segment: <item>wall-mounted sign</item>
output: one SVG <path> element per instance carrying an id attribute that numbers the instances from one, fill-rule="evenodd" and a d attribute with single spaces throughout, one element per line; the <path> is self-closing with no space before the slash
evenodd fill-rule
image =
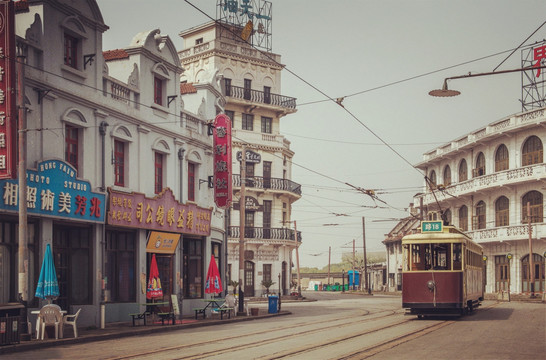
<path id="1" fill-rule="evenodd" d="M 14 3 L 10 1 L 0 1 L 0 179 L 15 179 L 17 175 L 16 135 L 17 123 L 16 92 L 15 94 L 16 82 L 15 60 L 16 58 L 14 21 Z"/>
<path id="2" fill-rule="evenodd" d="M 183 204 L 178 202 L 169 188 L 165 188 L 160 194 L 153 198 L 147 198 L 143 193 L 127 193 L 109 189 L 109 200 L 107 224 L 111 225 L 162 231 L 176 233 L 191 234 L 205 236 L 210 236 L 211 227 L 210 229 L 212 208 L 205 209 L 193 204 Z"/>
<path id="3" fill-rule="evenodd" d="M 85 221 L 99 222 L 103 223 L 105 219 L 105 194 L 93 192 L 90 182 L 82 180 L 76 178 L 77 172 L 70 164 L 60 160 L 49 160 L 38 163 L 38 170 L 27 170 L 26 174 L 27 182 L 27 210 L 29 214 L 34 214 Z M 0 180 L 0 209 L 18 211 L 19 201 L 18 180 Z"/>
<path id="4" fill-rule="evenodd" d="M 248 211 L 263 211 L 263 205 L 260 205 L 257 199 L 251 196 L 246 196 L 245 199 L 245 210 Z M 238 202 L 233 204 L 235 205 L 233 206 L 234 210 L 239 210 L 240 208 L 240 203 Z"/>
<path id="5" fill-rule="evenodd" d="M 213 180 L 215 204 L 220 208 L 226 208 L 230 206 L 232 199 L 232 181 L 231 177 L 232 171 L 232 147 L 231 120 L 226 114 L 219 114 L 215 119 L 214 124 L 213 137 L 214 159 L 214 176 Z"/>
<path id="6" fill-rule="evenodd" d="M 254 163 L 256 164 L 261 162 L 261 155 L 251 150 L 246 150 L 245 153 L 245 161 L 248 163 Z M 241 162 L 242 158 L 242 151 L 238 151 L 236 155 L 236 157 L 237 161 Z"/>
<path id="7" fill-rule="evenodd" d="M 149 234 L 146 250 L 146 252 L 155 253 L 174 254 L 178 244 L 181 234 L 177 233 L 170 233 L 155 231 L 151 231 Z"/>

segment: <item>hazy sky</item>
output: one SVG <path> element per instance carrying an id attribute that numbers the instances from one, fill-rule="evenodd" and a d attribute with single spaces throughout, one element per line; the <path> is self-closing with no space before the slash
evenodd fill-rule
<path id="1" fill-rule="evenodd" d="M 492 71 L 518 46 L 546 20 L 546 0 L 432 0 L 428 1 L 386 0 L 369 1 L 365 0 L 272 0 L 273 52 L 281 55 L 285 68 L 282 80 L 282 95 L 298 98 L 298 112 L 281 119 L 281 131 L 291 142 L 291 149 L 295 151 L 292 180 L 303 185 L 303 197 L 293 204 L 292 220 L 296 220 L 303 237 L 300 253 L 300 265 L 321 267 L 328 264 L 328 247 L 332 247 L 332 262 L 340 262 L 342 252 L 352 251 L 353 238 L 362 252 L 362 217 L 366 218 L 367 251 L 383 251 L 381 242 L 396 222 L 385 220 L 405 217 L 414 194 L 421 191 L 424 183 L 422 174 L 411 166 L 421 162 L 423 153 L 494 121 L 521 111 L 521 75 L 517 73 L 450 81 L 449 86 L 463 94 L 455 98 L 432 98 L 427 92 L 441 87 L 444 77 Z M 104 50 L 127 47 L 134 35 L 143 31 L 159 28 L 162 34 L 170 36 L 178 50 L 184 49 L 178 32 L 211 20 L 183 0 L 97 0 L 105 21 L 110 28 L 103 36 Z M 192 0 L 191 3 L 212 17 L 216 18 L 216 0 Z M 521 53 L 518 49 L 497 71 L 521 67 Z M 384 203 L 352 190 L 346 183 L 366 189 L 373 189 Z M 526 44 L 546 39 L 545 25 Z M 321 92 L 332 98 L 347 96 L 343 102 L 345 109 L 327 99 Z M 378 137 L 392 147 L 385 146 Z"/>

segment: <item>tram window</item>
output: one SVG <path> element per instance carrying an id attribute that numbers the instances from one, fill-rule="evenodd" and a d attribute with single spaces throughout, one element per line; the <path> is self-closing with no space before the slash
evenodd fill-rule
<path id="1" fill-rule="evenodd" d="M 461 270 L 462 268 L 462 263 L 461 254 L 462 256 L 461 249 L 461 244 L 459 244 L 455 243 L 454 245 L 453 243 L 453 270 Z"/>
<path id="2" fill-rule="evenodd" d="M 433 270 L 451 270 L 451 244 L 432 244 L 433 250 Z"/>
<path id="3" fill-rule="evenodd" d="M 412 244 L 411 247 L 411 270 L 416 271 L 422 270 L 426 270 L 425 264 L 424 260 L 426 259 L 425 250 L 425 246 L 427 246 L 428 245 L 420 244 Z"/>
<path id="4" fill-rule="evenodd" d="M 403 248 L 403 257 L 404 271 L 409 271 L 410 269 L 410 261 L 409 263 L 410 257 L 409 245 L 404 245 Z"/>

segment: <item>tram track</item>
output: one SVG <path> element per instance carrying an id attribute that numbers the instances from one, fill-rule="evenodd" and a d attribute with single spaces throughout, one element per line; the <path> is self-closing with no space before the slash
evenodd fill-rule
<path id="1" fill-rule="evenodd" d="M 359 315 L 355 315 L 340 317 L 334 320 L 330 319 L 315 321 L 310 321 L 293 324 L 289 326 L 281 326 L 271 329 L 255 332 L 248 335 L 270 335 L 275 332 L 283 332 L 296 329 L 323 324 L 329 324 L 328 326 L 302 331 L 297 331 L 293 336 L 300 336 L 304 334 L 310 334 L 321 331 L 325 331 L 367 322 L 384 319 L 401 313 L 401 310 L 381 310 L 377 312 L 362 310 Z M 203 346 L 204 347 L 218 343 L 218 339 L 213 339 L 193 343 L 161 348 L 148 351 L 107 358 L 107 360 L 112 360 L 135 359 L 178 351 L 188 350 L 192 348 Z M 229 353 L 235 349 L 239 350 L 246 347 L 251 348 L 254 343 L 249 343 L 236 346 L 229 346 L 220 350 L 197 354 L 184 357 L 176 357 L 179 359 L 202 359 L 212 354 L 217 355 L 221 353 Z M 259 345 L 266 343 L 273 343 L 287 337 L 283 334 L 263 341 Z M 242 335 L 236 335 L 221 338 L 222 342 L 227 342 L 234 340 L 241 339 Z"/>

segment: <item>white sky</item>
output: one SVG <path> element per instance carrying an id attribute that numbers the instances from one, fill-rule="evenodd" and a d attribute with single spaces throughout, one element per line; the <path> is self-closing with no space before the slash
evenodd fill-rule
<path id="1" fill-rule="evenodd" d="M 462 136 L 491 122 L 521 111 L 521 75 L 517 73 L 450 81 L 449 86 L 463 94 L 455 98 L 432 98 L 427 91 L 440 88 L 445 77 L 492 71 L 518 46 L 546 20 L 546 0 L 412 0 L 337 0 L 272 0 L 273 52 L 281 55 L 286 68 L 332 98 L 367 91 L 362 94 L 345 98 L 343 104 L 358 120 L 330 101 L 298 106 L 298 112 L 281 119 L 281 132 L 288 138 L 295 153 L 292 180 L 303 185 L 303 197 L 293 204 L 292 217 L 303 237 L 300 253 L 300 266 L 324 266 L 328 264 L 328 247 L 332 247 L 332 263 L 340 261 L 342 252 L 352 251 L 353 238 L 362 252 L 362 216 L 366 218 L 367 252 L 385 250 L 381 242 L 396 222 L 382 220 L 407 216 L 405 209 L 424 185 L 422 175 L 409 165 L 421 162 L 423 153 Z M 159 28 L 162 34 L 170 36 L 178 50 L 184 49 L 178 32 L 211 20 L 182 0 L 97 0 L 106 24 L 111 28 L 103 36 L 104 50 L 128 47 L 134 35 L 143 31 Z M 282 95 L 297 97 L 298 105 L 326 99 L 324 95 L 285 70 L 282 81 Z M 386 209 L 369 207 L 386 205 L 349 189 L 346 182 L 365 189 L 375 189 L 380 199 L 389 204 Z M 216 18 L 216 0 L 189 0 L 211 17 Z M 521 54 L 518 49 L 498 70 L 514 69 L 521 66 Z M 527 43 L 546 39 L 546 24 Z M 382 144 L 368 129 L 392 146 L 404 159 Z"/>

